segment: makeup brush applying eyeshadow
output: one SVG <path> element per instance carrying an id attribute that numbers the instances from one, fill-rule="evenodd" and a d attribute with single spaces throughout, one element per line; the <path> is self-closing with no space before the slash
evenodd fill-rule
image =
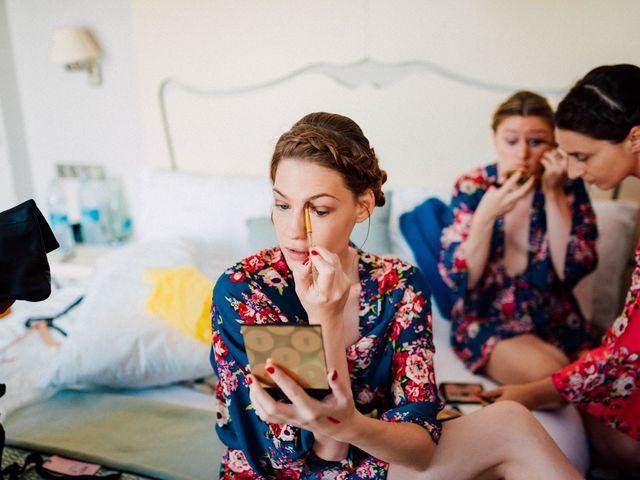
<path id="1" fill-rule="evenodd" d="M 310 256 L 311 249 L 313 248 L 312 223 L 311 225 L 310 208 L 308 204 L 304 209 L 305 215 L 305 224 L 307 239 L 307 245 L 308 251 Z M 314 286 L 315 288 L 318 275 L 317 269 L 312 265 L 312 277 Z"/>

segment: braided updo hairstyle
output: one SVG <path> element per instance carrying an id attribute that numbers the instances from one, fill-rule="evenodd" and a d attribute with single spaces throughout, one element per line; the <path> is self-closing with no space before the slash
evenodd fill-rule
<path id="1" fill-rule="evenodd" d="M 352 193 L 357 197 L 369 189 L 373 191 L 376 206 L 384 206 L 385 197 L 382 187 L 387 178 L 386 172 L 379 167 L 379 162 L 374 150 L 358 125 L 350 118 L 337 114 L 323 112 L 309 113 L 294 124 L 290 130 L 281 135 L 276 144 L 270 167 L 270 179 L 274 182 L 280 160 L 290 158 L 306 160 L 339 172 Z"/>
<path id="2" fill-rule="evenodd" d="M 583 79 L 579 80 L 560 103 L 556 113 L 556 124 L 558 128 L 577 132 L 598 140 L 606 140 L 612 143 L 620 143 L 626 138 L 633 127 L 640 124 L 640 68 L 634 65 L 625 64 L 598 67 L 590 71 Z"/>

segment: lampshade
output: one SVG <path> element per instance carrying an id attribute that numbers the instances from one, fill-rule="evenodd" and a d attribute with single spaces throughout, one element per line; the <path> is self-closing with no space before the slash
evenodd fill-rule
<path id="1" fill-rule="evenodd" d="M 79 27 L 62 27 L 54 30 L 51 45 L 51 61 L 55 63 L 70 64 L 81 62 L 90 62 L 96 60 L 101 54 L 100 48 L 92 34 L 87 29 Z"/>

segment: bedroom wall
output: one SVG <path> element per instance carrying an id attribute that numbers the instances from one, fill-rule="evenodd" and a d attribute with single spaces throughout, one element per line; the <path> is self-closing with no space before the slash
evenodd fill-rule
<path id="1" fill-rule="evenodd" d="M 24 141 L 23 154 L 11 154 L 11 161 L 24 166 L 20 172 L 13 170 L 15 193 L 32 182 L 36 200 L 45 204 L 47 185 L 57 162 L 103 164 L 111 175 L 124 175 L 131 201 L 139 168 L 143 164 L 168 166 L 156 95 L 159 83 L 170 75 L 202 87 L 218 88 L 245 86 L 281 75 L 312 62 L 349 63 L 367 57 L 389 62 L 425 59 L 457 73 L 491 83 L 507 84 L 535 89 L 568 86 L 580 75 L 599 63 L 630 62 L 640 64 L 640 36 L 637 33 L 640 3 L 634 0 L 619 0 L 611 5 L 599 0 L 514 2 L 508 0 L 461 0 L 456 2 L 401 0 L 295 2 L 293 0 L 4 0 L 21 112 L 4 112 L 5 123 L 23 125 L 23 132 L 12 135 Z M 381 156 L 393 183 L 449 187 L 456 173 L 493 158 L 487 120 L 501 95 L 477 91 L 438 76 L 427 80 L 433 89 L 411 79 L 400 84 L 404 96 L 421 97 L 433 107 L 430 111 L 408 112 L 399 108 L 392 112 L 380 110 L 375 119 L 360 118 L 375 144 L 395 139 Z M 66 73 L 61 66 L 48 62 L 49 37 L 53 28 L 62 24 L 81 24 L 93 29 L 106 54 L 103 62 L 104 85 L 94 89 L 82 73 Z M 269 148 L 258 148 L 251 159 L 232 159 L 218 155 L 201 161 L 193 168 L 216 173 L 265 174 Z M 398 130 L 398 109 L 404 121 L 417 122 L 426 137 L 405 142 Z M 231 142 L 246 142 L 246 137 L 238 139 L 232 122 L 216 122 L 217 135 Z M 376 94 L 372 87 L 362 87 L 363 98 Z M 314 90 L 307 90 L 305 101 L 313 100 Z M 251 114 L 251 106 L 240 113 Z"/>
<path id="2" fill-rule="evenodd" d="M 22 119 L 10 115 L 4 119 L 8 122 L 24 122 L 23 135 L 16 134 L 13 138 L 22 137 L 26 143 L 36 199 L 45 210 L 48 183 L 54 174 L 56 163 L 104 165 L 108 174 L 125 176 L 129 193 L 133 188 L 132 181 L 142 162 L 142 133 L 135 75 L 130 0 L 5 0 L 20 103 L 22 107 Z M 89 85 L 87 74 L 81 72 L 66 72 L 62 65 L 54 65 L 49 60 L 50 37 L 54 28 L 62 25 L 78 25 L 90 28 L 103 48 L 103 85 L 96 87 Z"/>
<path id="3" fill-rule="evenodd" d="M 515 2 L 509 0 L 465 1 L 450 2 L 413 0 L 390 2 L 383 0 L 343 2 L 338 0 L 300 3 L 289 0 L 262 2 L 227 0 L 191 0 L 178 4 L 170 0 L 131 0 L 143 116 L 145 159 L 155 165 L 168 165 L 156 96 L 159 83 L 170 75 L 198 87 L 225 88 L 250 85 L 275 78 L 313 62 L 349 63 L 367 56 L 381 61 L 396 62 L 418 59 L 430 61 L 453 72 L 486 82 L 536 89 L 570 86 L 579 76 L 597 64 L 625 62 L 640 63 L 640 37 L 637 33 L 640 3 L 633 0 L 621 0 L 611 4 L 595 0 Z M 406 108 L 401 116 L 415 115 L 429 141 L 419 138 L 400 156 L 389 150 L 381 157 L 393 183 L 425 185 L 451 185 L 455 174 L 493 158 L 488 122 L 493 109 L 504 94 L 489 93 L 433 75 L 422 83 L 407 80 L 406 87 L 414 98 L 427 97 L 432 111 L 418 115 Z M 228 154 L 212 155 L 187 168 L 218 173 L 264 174 L 269 152 L 266 148 L 251 152 L 251 158 L 229 159 Z M 380 111 L 375 127 L 367 127 L 376 146 L 389 136 L 400 135 L 397 112 Z M 216 121 L 208 117 L 210 132 L 228 144 L 241 144 L 237 126 L 222 115 Z M 202 112 L 180 112 L 188 122 L 197 119 L 187 129 L 195 131 Z M 200 137 L 191 136 L 189 144 L 210 141 L 205 127 Z M 284 102 L 278 116 L 295 110 Z M 305 96 L 312 97 L 316 92 L 310 87 Z M 357 119 L 368 126 L 370 119 Z"/>
<path id="4" fill-rule="evenodd" d="M 18 98 L 18 91 L 9 33 L 9 25 L 4 0 L 0 0 L 0 65 L 4 66 L 0 70 L 0 212 L 16 204 L 16 197 L 23 199 L 32 194 L 31 181 L 31 176 L 28 170 L 28 159 L 24 150 L 25 144 L 20 135 L 9 135 L 9 128 L 13 128 L 12 133 L 22 131 L 22 121 L 6 123 L 6 118 L 22 118 Z M 13 174 L 15 169 L 19 172 L 22 165 L 24 174 L 20 175 Z M 20 177 L 22 181 L 16 184 L 16 178 Z M 15 195 L 17 189 L 20 195 Z M 13 154 L 9 153 L 13 148 Z"/>

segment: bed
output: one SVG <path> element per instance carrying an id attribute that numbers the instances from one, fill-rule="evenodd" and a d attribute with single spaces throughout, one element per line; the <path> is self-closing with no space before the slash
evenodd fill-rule
<path id="1" fill-rule="evenodd" d="M 310 110 L 332 110 L 365 119 L 363 128 L 372 139 L 392 138 L 387 142 L 373 141 L 382 158 L 391 158 L 393 150 L 418 160 L 424 146 L 416 145 L 409 152 L 405 142 L 392 139 L 399 130 L 386 133 L 374 120 L 385 111 L 400 116 L 410 103 L 404 92 L 414 96 L 425 76 L 437 85 L 447 80 L 447 91 L 459 87 L 465 95 L 482 97 L 481 103 L 493 103 L 516 87 L 482 84 L 466 78 L 456 78 L 428 63 L 380 64 L 368 61 L 347 65 L 314 64 L 268 83 L 241 89 L 203 91 L 169 79 L 159 87 L 159 110 L 167 140 L 168 168 L 147 167 L 141 174 L 135 206 L 136 240 L 100 260 L 87 284 L 54 290 L 50 299 L 39 304 L 17 304 L 12 315 L 0 322 L 0 377 L 10 392 L 0 400 L 0 412 L 7 432 L 9 445 L 79 458 L 154 478 L 214 478 L 223 447 L 215 436 L 214 398 L 204 383 L 193 385 L 191 381 L 210 376 L 209 345 L 197 329 L 197 313 L 189 312 L 187 325 L 145 307 L 154 292 L 162 291 L 164 281 L 180 267 L 191 266 L 212 283 L 233 261 L 274 242 L 275 235 L 268 219 L 272 194 L 266 176 L 268 155 L 277 134 Z M 615 317 L 634 240 L 638 207 L 635 203 L 604 200 L 596 204 L 603 234 L 598 246 L 602 260 L 598 271 L 579 286 L 581 305 L 593 322 L 605 324 Z M 400 233 L 399 217 L 432 195 L 447 200 L 449 185 L 416 185 L 409 181 L 412 172 L 383 162 L 390 175 L 389 204 L 375 213 L 365 249 L 413 261 L 413 254 Z M 572 406 L 557 412 L 536 412 L 536 416 L 579 470 L 586 473 L 589 462 L 587 443 L 579 416 Z M 448 346 L 449 324 L 434 307 L 433 323 L 436 346 L 435 364 L 437 381 L 480 381 L 489 389 L 491 381 L 467 372 Z M 63 332 L 49 330 L 56 346 L 48 345 L 38 333 L 24 334 L 25 319 L 57 313 L 83 295 L 82 303 L 55 322 Z M 313 87 L 319 90 L 315 102 L 290 105 L 278 112 L 282 96 Z M 239 130 L 240 138 L 253 138 L 236 149 L 227 147 L 238 141 L 216 137 L 214 125 L 224 120 Z M 426 113 L 429 98 L 421 98 L 411 106 L 406 136 L 419 138 L 415 120 Z M 204 305 L 202 281 L 184 295 L 200 294 L 186 303 Z M 234 110 L 253 111 L 253 122 L 247 128 L 246 119 L 234 119 Z M 202 168 L 215 155 L 225 159 L 213 168 Z M 356 230 L 351 240 L 360 245 L 366 233 Z M 247 159 L 229 170 L 233 158 Z"/>

